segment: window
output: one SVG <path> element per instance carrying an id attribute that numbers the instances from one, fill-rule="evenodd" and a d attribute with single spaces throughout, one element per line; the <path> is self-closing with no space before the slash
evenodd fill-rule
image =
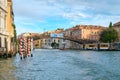
<path id="1" fill-rule="evenodd" d="M 4 38 L 5 48 L 7 48 L 7 40 L 8 39 Z"/>

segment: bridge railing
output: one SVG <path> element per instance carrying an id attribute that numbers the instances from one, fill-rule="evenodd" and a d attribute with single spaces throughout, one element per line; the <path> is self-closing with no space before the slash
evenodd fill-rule
<path id="1" fill-rule="evenodd" d="M 70 36 L 57 37 L 50 37 L 50 35 L 43 35 L 42 34 L 41 39 L 44 38 L 57 38 L 61 39 L 68 40 L 81 44 L 94 43 L 98 42 L 97 41 L 97 40 L 83 39 L 80 39 L 76 37 Z"/>
<path id="2" fill-rule="evenodd" d="M 68 36 L 66 36 L 62 38 L 75 41 L 82 43 L 94 43 L 98 41 L 98 40 L 85 39 L 80 39 L 76 37 Z"/>

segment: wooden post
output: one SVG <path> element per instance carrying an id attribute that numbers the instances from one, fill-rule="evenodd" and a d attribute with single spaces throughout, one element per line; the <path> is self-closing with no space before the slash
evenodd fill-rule
<path id="1" fill-rule="evenodd" d="M 98 51 L 100 51 L 100 42 L 98 40 L 97 47 Z"/>

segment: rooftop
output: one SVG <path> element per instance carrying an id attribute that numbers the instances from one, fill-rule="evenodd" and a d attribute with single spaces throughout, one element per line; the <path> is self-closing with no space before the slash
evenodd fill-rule
<path id="1" fill-rule="evenodd" d="M 118 23 L 113 24 L 114 27 L 120 26 L 120 22 L 116 22 Z"/>

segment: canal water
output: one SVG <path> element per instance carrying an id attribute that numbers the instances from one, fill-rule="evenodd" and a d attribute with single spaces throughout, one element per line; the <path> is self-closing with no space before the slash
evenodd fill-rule
<path id="1" fill-rule="evenodd" d="M 0 59 L 0 80 L 120 80 L 120 52 L 118 51 L 96 51 L 88 51 L 72 50 L 68 50 L 46 49 L 37 49 L 33 51 L 33 57 L 30 57 L 26 59 L 20 60 L 19 56 L 17 53 L 16 57 L 5 60 Z"/>

